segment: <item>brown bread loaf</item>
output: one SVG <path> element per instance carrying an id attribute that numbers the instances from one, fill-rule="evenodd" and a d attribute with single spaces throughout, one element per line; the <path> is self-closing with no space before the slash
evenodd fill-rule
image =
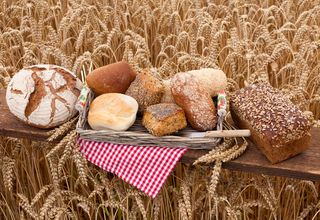
<path id="1" fill-rule="evenodd" d="M 300 153 L 308 147 L 311 138 L 310 133 L 310 124 L 308 120 L 298 108 L 286 97 L 278 90 L 269 85 L 261 84 L 251 85 L 236 92 L 231 99 L 230 106 L 232 117 L 237 126 L 241 128 L 250 129 L 251 133 L 250 139 L 257 145 L 269 160 L 270 162 L 275 163 L 282 161 L 295 155 Z"/>
<path id="2" fill-rule="evenodd" d="M 94 70 L 87 75 L 86 81 L 89 88 L 93 90 L 95 94 L 99 95 L 107 93 L 125 93 L 131 83 L 135 78 L 136 74 L 130 66 L 129 64 L 123 61 L 103 66 Z"/>
<path id="3" fill-rule="evenodd" d="M 134 98 L 138 102 L 139 106 L 139 112 L 143 112 L 148 106 L 160 103 L 164 92 L 164 87 L 162 83 L 159 79 L 152 75 L 152 73 L 147 68 L 137 75 L 136 79 L 132 82 L 130 86 L 126 92 L 126 95 L 128 95 Z"/>
<path id="4" fill-rule="evenodd" d="M 185 115 L 183 109 L 177 105 L 172 103 L 162 103 L 150 106 L 149 106 L 144 113 L 142 123 L 147 128 L 150 133 L 156 136 L 162 136 L 171 134 L 180 130 L 186 127 L 187 123 Z"/>
<path id="5" fill-rule="evenodd" d="M 210 96 L 208 92 L 204 89 L 192 75 L 188 73 L 178 73 L 171 79 L 171 88 L 172 94 L 176 103 L 184 110 L 188 121 L 194 129 L 202 131 L 212 130 L 216 126 L 217 122 L 217 115 L 215 107 L 213 101 Z"/>

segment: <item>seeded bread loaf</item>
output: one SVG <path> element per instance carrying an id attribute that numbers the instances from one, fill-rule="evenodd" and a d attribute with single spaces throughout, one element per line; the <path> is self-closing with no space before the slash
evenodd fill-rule
<path id="1" fill-rule="evenodd" d="M 150 106 L 149 106 L 144 113 L 142 123 L 148 130 L 152 134 L 156 136 L 162 136 L 171 134 L 180 130 L 186 127 L 187 123 L 185 115 L 183 109 L 177 105 L 173 103 L 162 103 Z"/>
<path id="2" fill-rule="evenodd" d="M 183 109 L 186 115 L 188 121 L 194 129 L 201 131 L 211 130 L 216 126 L 217 122 L 217 115 L 215 107 L 210 95 L 198 82 L 191 74 L 187 73 L 178 73 L 171 79 L 171 88 L 172 94 L 176 103 Z"/>
<path id="3" fill-rule="evenodd" d="M 126 90 L 126 95 L 128 95 L 134 98 L 138 102 L 139 106 L 139 112 L 144 112 L 145 110 L 148 106 L 160 103 L 164 92 L 164 87 L 161 81 L 157 78 L 147 69 L 145 69 L 145 70 L 138 74 L 136 78 L 131 84 L 127 91 Z"/>
<path id="4" fill-rule="evenodd" d="M 232 97 L 230 101 L 230 108 L 233 119 L 238 127 L 243 128 L 250 129 L 251 133 L 251 139 L 261 150 L 269 160 L 272 163 L 277 163 L 300 153 L 308 147 L 311 138 L 310 133 L 310 124 L 308 120 L 298 108 L 286 97 L 278 90 L 269 85 L 261 84 L 251 85 L 236 92 Z"/>

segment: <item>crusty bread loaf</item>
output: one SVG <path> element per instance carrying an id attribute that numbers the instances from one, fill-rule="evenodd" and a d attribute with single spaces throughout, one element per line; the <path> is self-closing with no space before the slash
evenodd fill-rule
<path id="1" fill-rule="evenodd" d="M 41 64 L 23 68 L 13 76 L 7 88 L 6 97 L 7 105 L 12 113 L 21 120 L 30 125 L 41 128 L 49 128 L 57 126 L 67 121 L 77 113 L 75 106 L 82 87 L 81 81 L 75 76 L 75 74 L 62 67 L 54 65 Z"/>
<path id="2" fill-rule="evenodd" d="M 156 136 L 162 136 L 171 134 L 180 130 L 186 127 L 187 123 L 185 115 L 183 109 L 177 105 L 172 103 L 162 103 L 150 106 L 149 106 L 144 113 L 142 123 L 147 128 L 150 133 Z"/>
<path id="3" fill-rule="evenodd" d="M 92 89 L 96 93 L 94 94 L 100 95 L 106 93 L 125 93 L 131 83 L 135 78 L 136 74 L 130 66 L 129 64 L 123 61 L 103 66 L 94 70 L 87 75 L 86 80 L 88 87 Z"/>
<path id="4" fill-rule="evenodd" d="M 250 129 L 251 133 L 251 139 L 261 150 L 269 160 L 270 162 L 275 163 L 282 161 L 295 155 L 301 152 L 307 148 L 310 142 L 310 124 L 308 120 L 298 108 L 286 97 L 279 91 L 273 88 L 269 85 L 261 84 L 251 85 L 236 92 L 231 98 L 230 105 L 231 113 L 234 121 L 238 127 L 243 128 Z"/>
<path id="5" fill-rule="evenodd" d="M 126 92 L 126 95 L 128 95 L 132 97 L 138 102 L 139 106 L 139 112 L 143 112 L 148 106 L 160 103 L 164 92 L 164 87 L 162 83 L 159 79 L 152 75 L 152 74 L 147 68 L 137 75 L 136 79 L 132 82 L 130 86 Z"/>
<path id="6" fill-rule="evenodd" d="M 171 79 L 171 88 L 172 94 L 176 103 L 183 109 L 186 115 L 188 121 L 195 130 L 203 131 L 212 130 L 216 126 L 217 122 L 217 115 L 215 107 L 213 101 L 210 96 L 208 92 L 204 89 L 192 75 L 188 73 L 178 73 Z"/>
<path id="7" fill-rule="evenodd" d="M 88 116 L 88 122 L 92 129 L 97 130 L 110 129 L 120 131 L 124 131 L 128 129 L 135 121 L 138 108 L 138 103 L 131 97 L 123 94 L 117 93 L 108 93 L 99 96 L 93 100 L 90 106 Z"/>
<path id="8" fill-rule="evenodd" d="M 225 74 L 222 70 L 210 68 L 203 68 L 201 69 L 188 71 L 188 73 L 189 73 L 195 77 L 201 85 L 210 95 L 212 97 L 217 95 L 219 91 L 224 90 L 226 89 L 227 85 L 227 78 Z"/>
<path id="9" fill-rule="evenodd" d="M 161 103 L 175 103 L 174 99 L 172 95 L 171 88 L 171 79 L 167 79 L 162 81 L 164 86 L 164 93 L 161 100 Z"/>

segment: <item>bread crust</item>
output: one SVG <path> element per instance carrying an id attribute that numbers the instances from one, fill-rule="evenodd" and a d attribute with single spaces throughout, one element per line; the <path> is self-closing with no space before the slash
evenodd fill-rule
<path id="1" fill-rule="evenodd" d="M 156 136 L 162 136 L 171 134 L 176 132 L 186 127 L 187 123 L 185 115 L 183 109 L 177 105 L 173 103 L 162 103 L 150 106 L 149 106 L 144 113 L 142 123 L 148 130 L 152 134 Z"/>
<path id="2" fill-rule="evenodd" d="M 88 122 L 92 129 L 96 130 L 100 130 L 109 129 L 120 131 L 124 131 L 131 127 L 135 121 L 138 108 L 138 103 L 133 98 L 123 94 L 117 93 L 108 93 L 99 96 L 93 100 L 90 106 L 88 116 Z"/>
<path id="3" fill-rule="evenodd" d="M 282 145 L 278 147 L 273 147 L 271 143 L 266 139 L 265 139 L 259 135 L 257 131 L 253 129 L 253 128 L 247 121 L 241 120 L 235 112 L 233 108 L 231 108 L 231 113 L 233 120 L 238 127 L 244 129 L 249 129 L 251 133 L 250 139 L 262 152 L 272 164 L 278 163 L 294 156 L 301 153 L 302 152 L 306 149 L 307 149 L 311 141 L 311 135 L 307 134 L 301 138 Z"/>
<path id="4" fill-rule="evenodd" d="M 302 112 L 296 108 L 293 104 L 278 91 L 267 85 L 254 85 L 236 92 L 236 93 L 230 102 L 230 109 L 232 117 L 235 123 L 239 128 L 248 129 L 251 131 L 250 139 L 255 143 L 272 164 L 277 163 L 287 159 L 296 155 L 307 149 L 311 142 L 310 127 L 307 119 L 303 117 Z"/>
<path id="5" fill-rule="evenodd" d="M 136 79 L 132 82 L 130 86 L 126 92 L 126 95 L 128 95 L 134 98 L 138 102 L 139 106 L 139 112 L 144 112 L 148 106 L 154 105 L 160 103 L 164 92 L 164 87 L 162 83 L 159 79 L 152 75 L 152 74 L 149 69 L 146 69 L 137 75 Z"/>
<path id="6" fill-rule="evenodd" d="M 119 62 L 100 67 L 94 70 L 88 74 L 86 80 L 88 87 L 92 89 L 95 93 L 95 94 L 99 95 L 107 93 L 125 93 L 128 88 L 136 76 L 136 74 L 128 63 L 124 61 Z"/>
<path id="7" fill-rule="evenodd" d="M 75 74 L 64 68 L 59 66 L 47 64 L 40 64 L 23 68 L 13 76 L 6 90 L 6 100 L 9 110 L 20 120 L 32 126 L 40 128 L 51 128 L 59 125 L 67 121 L 77 114 L 75 107 L 75 104 L 82 88 L 82 84 L 80 80 L 76 78 Z"/>
<path id="8" fill-rule="evenodd" d="M 198 82 L 191 74 L 187 73 L 177 73 L 171 81 L 171 88 L 172 94 L 176 103 L 183 109 L 186 115 L 188 121 L 194 129 L 201 131 L 211 130 L 216 127 L 217 121 L 217 116 L 216 109 L 210 95 Z"/>

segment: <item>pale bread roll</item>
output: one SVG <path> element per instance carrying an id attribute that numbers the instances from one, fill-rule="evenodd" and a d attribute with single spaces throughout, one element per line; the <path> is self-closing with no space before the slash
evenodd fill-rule
<path id="1" fill-rule="evenodd" d="M 75 74 L 62 67 L 54 65 L 41 64 L 23 68 L 13 76 L 7 88 L 6 95 L 6 100 L 10 111 L 19 119 L 30 125 L 41 128 L 49 128 L 57 126 L 67 121 L 77 113 L 75 106 L 82 87 L 82 83 L 75 75 Z"/>
<path id="2" fill-rule="evenodd" d="M 135 121 L 138 109 L 138 105 L 137 101 L 133 98 L 129 96 L 123 94 L 117 93 L 108 93 L 99 96 L 94 99 L 90 106 L 88 117 L 88 122 L 92 129 L 97 130 L 111 129 L 118 131 L 124 131 L 131 127 Z"/>
<path id="3" fill-rule="evenodd" d="M 203 68 L 203 69 L 187 71 L 196 78 L 201 86 L 202 87 L 209 93 L 211 97 L 216 96 L 218 92 L 218 91 L 226 89 L 227 85 L 227 78 L 225 74 L 222 70 L 210 68 Z"/>

